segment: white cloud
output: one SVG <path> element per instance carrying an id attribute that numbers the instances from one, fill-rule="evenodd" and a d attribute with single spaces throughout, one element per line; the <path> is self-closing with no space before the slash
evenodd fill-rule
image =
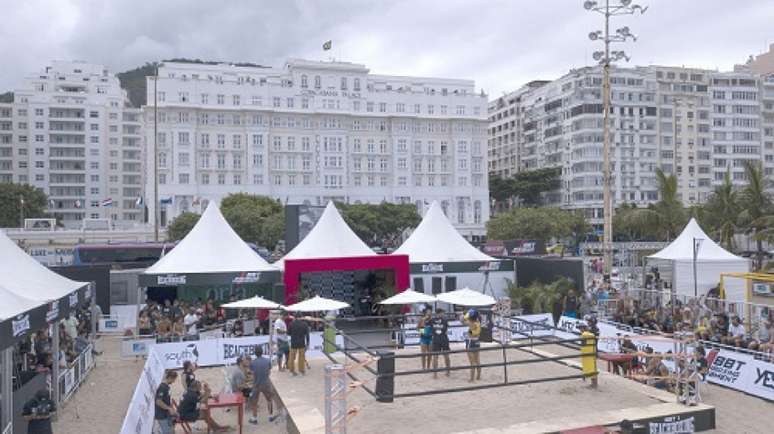
<path id="1" fill-rule="evenodd" d="M 106 64 L 114 73 L 168 57 L 185 57 L 230 61 L 248 61 L 278 66 L 289 57 L 324 59 L 331 55 L 339 59 L 363 63 L 376 73 L 476 79 L 478 85 L 494 96 L 534 79 L 550 79 L 589 62 L 596 47 L 585 36 L 602 25 L 601 17 L 583 10 L 581 0 L 500 0 L 478 1 L 450 0 L 325 0 L 241 1 L 179 0 L 151 1 L 125 0 L 0 0 L 0 10 L 4 11 L 4 24 L 0 29 L 0 58 L 4 59 L 0 75 L 0 91 L 18 86 L 24 76 L 40 69 L 53 59 L 77 59 Z M 633 64 L 666 64 L 728 69 L 749 55 L 763 51 L 774 36 L 771 19 L 774 14 L 774 3 L 767 0 L 730 1 L 724 0 L 640 0 L 651 7 L 644 16 L 618 18 L 616 25 L 629 25 L 640 40 L 624 48 L 633 56 Z M 335 42 L 332 52 L 322 52 L 321 44 L 330 38 Z"/>

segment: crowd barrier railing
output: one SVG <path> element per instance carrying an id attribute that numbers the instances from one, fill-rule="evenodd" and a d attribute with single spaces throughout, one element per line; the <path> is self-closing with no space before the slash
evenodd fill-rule
<path id="1" fill-rule="evenodd" d="M 89 372 L 93 369 L 95 361 L 93 351 L 94 349 L 93 344 L 89 344 L 66 369 L 63 369 L 59 376 L 60 403 L 66 403 L 85 380 Z"/>

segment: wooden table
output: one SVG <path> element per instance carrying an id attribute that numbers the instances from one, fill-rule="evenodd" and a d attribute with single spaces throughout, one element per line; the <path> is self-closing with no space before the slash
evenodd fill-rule
<path id="1" fill-rule="evenodd" d="M 221 393 L 215 398 L 210 398 L 207 404 L 207 413 L 211 416 L 211 410 L 214 408 L 221 408 L 238 407 L 238 417 L 239 433 L 242 434 L 243 429 L 244 407 L 245 399 L 242 393 Z M 209 426 L 208 428 L 208 434 L 209 432 Z"/>
<path id="2" fill-rule="evenodd" d="M 623 367 L 624 375 L 627 375 L 631 369 L 631 364 L 633 360 L 636 356 L 635 354 L 617 353 L 612 354 L 608 353 L 598 352 L 598 358 L 607 361 L 607 368 L 608 372 L 614 372 L 613 367 L 613 363 L 618 362 L 623 362 Z"/>

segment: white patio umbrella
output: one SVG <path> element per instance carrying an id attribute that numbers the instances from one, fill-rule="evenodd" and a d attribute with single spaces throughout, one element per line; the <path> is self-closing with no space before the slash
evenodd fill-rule
<path id="1" fill-rule="evenodd" d="M 472 290 L 466 287 L 466 288 L 461 289 L 445 293 L 438 294 L 437 299 L 438 301 L 463 306 L 488 306 L 496 304 L 496 299 L 490 296 L 477 291 Z"/>
<path id="2" fill-rule="evenodd" d="M 378 304 L 389 305 L 401 305 L 408 304 L 431 303 L 438 301 L 434 296 L 418 292 L 411 289 L 408 289 L 382 301 Z"/>
<path id="3" fill-rule="evenodd" d="M 259 296 L 255 296 L 249 298 L 225 304 L 222 305 L 223 308 L 238 309 L 274 309 L 282 307 L 281 305 L 272 301 Z"/>
<path id="4" fill-rule="evenodd" d="M 338 310 L 350 307 L 349 304 L 341 301 L 324 298 L 319 296 L 316 296 L 312 298 L 286 307 L 284 310 L 298 312 L 316 312 Z"/>

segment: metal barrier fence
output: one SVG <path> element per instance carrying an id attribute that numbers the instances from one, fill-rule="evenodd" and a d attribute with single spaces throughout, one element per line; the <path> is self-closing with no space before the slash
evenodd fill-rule
<path id="1" fill-rule="evenodd" d="M 734 302 L 722 299 L 701 296 L 697 297 L 683 294 L 674 294 L 668 291 L 641 289 L 629 289 L 620 292 L 614 297 L 597 303 L 597 312 L 601 317 L 610 318 L 622 313 L 621 309 L 631 314 L 654 309 L 658 310 L 671 309 L 673 299 L 681 309 L 689 308 L 691 312 L 691 325 L 695 328 L 702 317 L 710 317 L 716 314 L 725 314 L 730 317 L 737 316 L 743 319 L 748 335 L 754 335 L 763 325 L 765 320 L 774 316 L 774 310 L 770 306 L 747 302 Z"/>
<path id="2" fill-rule="evenodd" d="M 65 403 L 80 386 L 84 382 L 86 377 L 94 366 L 93 344 L 89 344 L 78 356 L 69 367 L 61 372 L 59 376 L 60 403 Z"/>

